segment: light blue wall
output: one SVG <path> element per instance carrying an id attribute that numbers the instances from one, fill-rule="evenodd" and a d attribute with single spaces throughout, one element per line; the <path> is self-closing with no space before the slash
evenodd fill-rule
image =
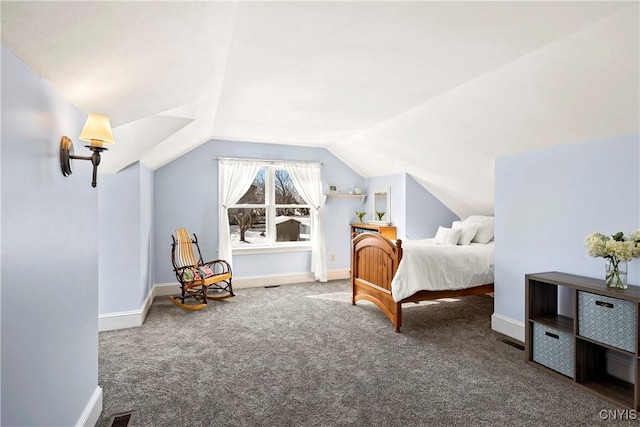
<path id="1" fill-rule="evenodd" d="M 98 191 L 91 187 L 91 163 L 76 160 L 74 174 L 64 178 L 60 170 L 59 147 L 61 136 L 66 134 L 74 141 L 77 154 L 90 154 L 77 139 L 86 117 L 58 94 L 6 48 L 1 49 L 2 102 L 1 136 L 2 144 L 2 242 L 1 355 L 2 407 L 1 424 L 8 426 L 68 426 L 76 424 L 98 385 Z"/>
<path id="2" fill-rule="evenodd" d="M 397 230 L 397 238 L 401 239 L 405 239 L 406 223 L 406 185 L 405 174 L 396 174 L 383 176 L 367 178 L 365 181 L 365 188 L 367 196 L 366 207 L 366 220 L 376 219 L 372 203 L 373 199 L 373 191 L 380 189 L 389 189 L 391 198 L 391 214 L 390 218 L 392 225 L 396 226 Z"/>
<path id="3" fill-rule="evenodd" d="M 170 261 L 171 245 L 171 236 L 177 228 L 186 228 L 197 235 L 204 258 L 217 259 L 218 234 L 217 230 L 218 214 L 218 157 L 238 157 L 280 160 L 316 161 L 324 163 L 322 170 L 324 190 L 330 184 L 338 185 L 343 192 L 357 185 L 363 185 L 364 179 L 325 149 L 283 145 L 211 140 L 159 169 L 154 173 L 154 265 L 155 283 L 165 283 L 176 282 Z M 355 219 L 355 211 L 362 208 L 357 198 L 328 198 L 325 207 L 325 236 L 328 271 L 349 268 L 350 258 L 350 223 Z M 245 277 L 310 272 L 310 252 L 287 253 L 234 256 L 234 277 Z M 335 255 L 336 261 L 330 262 L 330 255 Z"/>
<path id="4" fill-rule="evenodd" d="M 366 205 L 368 214 L 367 218 L 371 219 L 371 209 L 370 197 L 372 190 L 383 188 L 390 188 L 391 200 L 391 224 L 397 227 L 397 238 L 402 239 L 410 239 L 414 240 L 434 237 L 439 226 L 451 227 L 452 222 L 460 219 L 427 190 L 418 183 L 408 174 L 402 173 L 398 174 L 370 178 L 366 179 L 366 190 L 369 196 Z"/>
<path id="5" fill-rule="evenodd" d="M 459 220 L 459 217 L 455 214 L 408 174 L 406 176 L 406 229 L 405 238 L 414 240 L 434 237 L 435 236 L 439 226 L 451 227 L 453 221 Z"/>
<path id="6" fill-rule="evenodd" d="M 139 182 L 140 172 L 139 163 L 135 163 L 116 174 L 105 174 L 99 176 L 99 212 L 100 220 L 99 237 L 99 314 L 139 309 L 143 297 L 140 287 L 140 242 L 139 238 L 140 222 L 140 189 Z"/>
<path id="7" fill-rule="evenodd" d="M 520 322 L 524 322 L 524 274 L 554 270 L 598 278 L 604 277 L 604 259 L 588 257 L 582 242 L 586 235 L 596 231 L 611 234 L 621 231 L 629 233 L 640 227 L 640 183 L 639 168 L 640 144 L 638 135 L 566 145 L 499 158 L 496 162 L 496 194 L 495 205 L 496 225 L 495 286 L 495 313 Z M 639 260 L 633 260 L 629 265 L 629 284 L 640 284 Z"/>
<path id="8" fill-rule="evenodd" d="M 147 167 L 137 162 L 116 174 L 104 174 L 99 177 L 100 252 L 99 267 L 99 313 L 103 314 L 140 309 L 153 284 L 152 268 L 153 216 L 153 172 Z"/>

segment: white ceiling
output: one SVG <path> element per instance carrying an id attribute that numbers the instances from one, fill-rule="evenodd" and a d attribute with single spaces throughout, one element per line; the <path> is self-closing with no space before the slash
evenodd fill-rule
<path id="1" fill-rule="evenodd" d="M 493 212 L 494 161 L 497 156 L 554 145 L 640 132 L 640 13 L 638 1 L 538 2 L 61 2 L 2 2 L 2 44 L 24 61 L 82 111 L 110 115 L 117 143 L 103 159 L 102 172 L 116 172 L 139 159 L 154 170 L 211 138 L 326 147 L 365 177 L 408 172 L 460 216 Z"/>

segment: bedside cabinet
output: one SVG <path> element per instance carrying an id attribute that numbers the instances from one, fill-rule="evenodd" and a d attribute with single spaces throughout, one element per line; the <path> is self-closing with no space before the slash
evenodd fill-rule
<path id="1" fill-rule="evenodd" d="M 371 224 L 361 223 L 356 224 L 351 224 L 351 237 L 354 233 L 358 234 L 364 232 L 376 232 L 393 241 L 396 240 L 396 226 L 390 226 Z"/>

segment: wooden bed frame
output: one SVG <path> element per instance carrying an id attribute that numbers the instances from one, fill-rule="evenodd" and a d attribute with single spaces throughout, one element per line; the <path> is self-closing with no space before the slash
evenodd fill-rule
<path id="1" fill-rule="evenodd" d="M 352 240 L 351 263 L 352 306 L 360 300 L 370 301 L 380 308 L 393 324 L 395 332 L 399 332 L 402 325 L 402 304 L 404 303 L 456 297 L 489 293 L 494 291 L 494 284 L 492 283 L 459 290 L 427 291 L 420 291 L 398 302 L 394 301 L 391 291 L 391 283 L 403 255 L 402 242 L 399 238 L 395 244 L 387 238 L 377 233 L 364 232 L 354 236 Z"/>

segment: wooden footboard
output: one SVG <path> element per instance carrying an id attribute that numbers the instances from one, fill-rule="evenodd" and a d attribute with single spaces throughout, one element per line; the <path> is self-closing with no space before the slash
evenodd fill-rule
<path id="1" fill-rule="evenodd" d="M 398 302 L 394 301 L 391 291 L 391 283 L 402 257 L 403 252 L 401 239 L 395 243 L 377 233 L 360 233 L 352 239 L 351 266 L 352 304 L 355 305 L 357 301 L 362 300 L 370 301 L 380 308 L 392 323 L 396 332 L 400 332 L 402 324 L 402 303 L 414 302 L 489 293 L 495 291 L 493 283 L 457 290 L 429 291 L 420 291 Z"/>
<path id="2" fill-rule="evenodd" d="M 391 282 L 397 270 L 402 254 L 401 240 L 397 240 L 395 244 L 385 237 L 377 233 L 360 233 L 352 241 L 351 264 L 352 304 L 355 305 L 358 300 L 367 300 L 377 305 L 391 321 L 398 333 L 400 329 L 402 319 L 401 304 L 395 302 L 391 294 Z"/>

